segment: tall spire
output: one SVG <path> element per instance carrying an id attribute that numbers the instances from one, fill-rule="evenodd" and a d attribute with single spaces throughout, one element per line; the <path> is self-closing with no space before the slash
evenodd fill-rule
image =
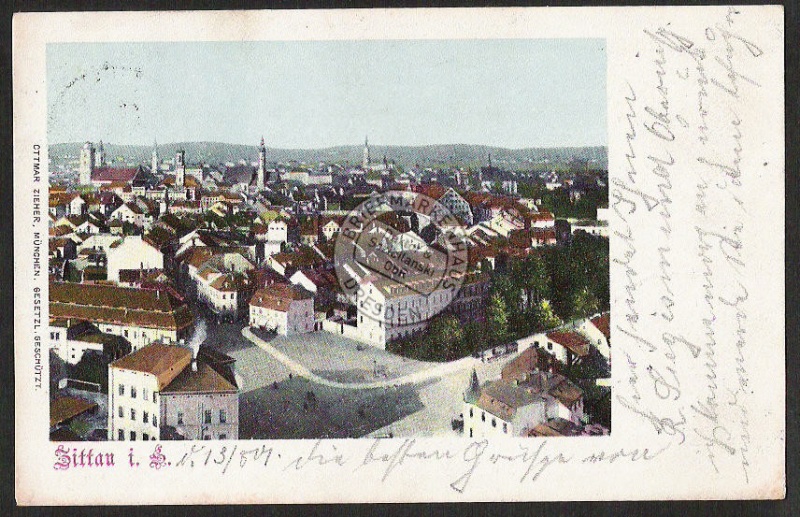
<path id="1" fill-rule="evenodd" d="M 259 190 L 264 188 L 267 180 L 266 163 L 266 151 L 265 142 L 263 134 L 260 141 L 259 153 L 258 166 L 256 173 L 256 185 Z"/>
<path id="2" fill-rule="evenodd" d="M 151 158 L 151 173 L 157 173 L 159 166 L 158 145 L 156 139 L 154 139 L 154 143 Z"/>
<path id="3" fill-rule="evenodd" d="M 368 138 L 369 137 L 365 136 L 365 141 L 363 153 L 362 167 L 365 169 L 369 168 L 370 160 L 370 154 L 369 149 Z"/>

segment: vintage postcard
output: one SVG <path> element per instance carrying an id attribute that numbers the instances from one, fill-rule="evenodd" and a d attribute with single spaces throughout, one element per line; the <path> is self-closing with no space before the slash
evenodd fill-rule
<path id="1" fill-rule="evenodd" d="M 16 442 L 16 498 L 23 505 L 682 499 L 779 499 L 785 495 L 783 11 L 777 6 L 676 8 L 545 8 L 17 14 L 13 22 Z"/>

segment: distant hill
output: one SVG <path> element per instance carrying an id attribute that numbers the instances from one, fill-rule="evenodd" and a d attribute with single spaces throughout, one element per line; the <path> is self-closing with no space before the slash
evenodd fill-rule
<path id="1" fill-rule="evenodd" d="M 380 163 L 384 157 L 407 168 L 417 165 L 425 167 L 445 164 L 476 167 L 487 164 L 490 153 L 493 165 L 510 169 L 542 168 L 545 161 L 550 164 L 567 163 L 574 160 L 583 161 L 593 161 L 592 166 L 596 168 L 607 168 L 607 150 L 606 146 L 511 149 L 478 145 L 457 144 L 453 145 L 408 146 L 370 146 L 371 161 Z M 185 149 L 188 164 L 201 162 L 216 165 L 243 160 L 257 161 L 258 146 L 212 142 L 179 142 L 158 145 L 160 159 L 171 159 L 177 149 Z M 293 161 L 313 165 L 320 162 L 357 165 L 361 163 L 363 146 L 339 146 L 319 149 L 291 149 L 267 148 L 268 161 L 286 163 Z M 103 144 L 109 164 L 150 164 L 152 146 Z M 48 147 L 53 169 L 75 167 L 83 142 L 53 144 Z"/>

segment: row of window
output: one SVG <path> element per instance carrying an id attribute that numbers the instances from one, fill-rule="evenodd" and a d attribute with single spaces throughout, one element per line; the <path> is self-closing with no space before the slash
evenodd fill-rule
<path id="1" fill-rule="evenodd" d="M 212 410 L 208 409 L 204 410 L 203 417 L 203 424 L 212 424 Z M 219 409 L 219 422 L 217 423 L 223 424 L 227 423 L 227 412 L 223 409 Z M 184 413 L 179 411 L 177 414 L 177 425 L 184 425 Z"/>
<path id="2" fill-rule="evenodd" d="M 150 423 L 150 416 L 147 411 L 143 411 L 142 418 L 143 423 Z M 118 418 L 125 418 L 125 411 L 123 406 L 118 406 Z M 130 420 L 136 421 L 137 416 L 136 409 L 130 408 Z M 152 417 L 152 425 L 157 428 L 157 418 L 155 414 Z"/>
<path id="3" fill-rule="evenodd" d="M 502 427 L 503 433 L 508 433 L 508 426 L 506 422 L 503 422 Z M 491 422 L 492 427 L 497 427 L 497 422 L 496 418 L 492 417 Z M 486 421 L 486 414 L 483 410 L 481 413 L 481 421 L 484 422 Z M 472 418 L 474 417 L 474 412 L 473 408 L 470 408 L 469 413 L 469 417 Z"/>
<path id="4" fill-rule="evenodd" d="M 125 396 L 126 388 L 124 384 L 118 384 L 118 392 L 119 396 Z M 130 397 L 133 399 L 137 398 L 137 388 L 134 386 L 130 386 Z M 141 398 L 144 400 L 148 400 L 148 392 L 147 388 L 143 388 L 141 394 Z M 157 402 L 157 392 L 153 391 L 152 394 L 152 402 L 155 403 Z"/>
<path id="5" fill-rule="evenodd" d="M 155 435 L 150 435 L 147 433 L 142 433 L 142 440 L 146 441 L 151 440 L 155 440 L 157 439 Z M 125 431 L 122 429 L 118 429 L 118 441 L 125 441 Z M 137 435 L 136 431 L 129 431 L 129 441 L 137 441 Z"/>

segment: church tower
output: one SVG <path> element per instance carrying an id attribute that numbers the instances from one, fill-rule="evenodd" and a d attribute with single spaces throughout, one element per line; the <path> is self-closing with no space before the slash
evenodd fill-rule
<path id="1" fill-rule="evenodd" d="M 369 148 L 368 139 L 369 138 L 365 137 L 365 141 L 363 153 L 363 157 L 362 166 L 365 170 L 369 168 L 370 162 L 370 155 Z"/>
<path id="2" fill-rule="evenodd" d="M 91 176 L 95 163 L 95 150 L 91 142 L 86 142 L 83 146 L 81 150 L 79 164 L 79 183 L 82 185 L 91 185 Z"/>
<path id="3" fill-rule="evenodd" d="M 263 135 L 260 142 L 259 153 L 258 168 L 256 174 L 256 184 L 258 189 L 260 190 L 264 189 L 267 180 L 266 161 L 266 150 L 265 143 Z"/>
<path id="4" fill-rule="evenodd" d="M 106 167 L 106 160 L 104 148 L 102 140 L 99 143 L 99 147 L 94 157 L 94 168 Z"/>
<path id="5" fill-rule="evenodd" d="M 184 186 L 186 169 L 185 156 L 185 150 L 181 149 L 176 153 L 175 162 L 176 188 L 183 188 Z"/>
<path id="6" fill-rule="evenodd" d="M 157 143 L 158 142 L 154 141 L 154 145 L 151 157 L 151 172 L 154 174 L 158 173 L 159 165 L 159 160 Z"/>

